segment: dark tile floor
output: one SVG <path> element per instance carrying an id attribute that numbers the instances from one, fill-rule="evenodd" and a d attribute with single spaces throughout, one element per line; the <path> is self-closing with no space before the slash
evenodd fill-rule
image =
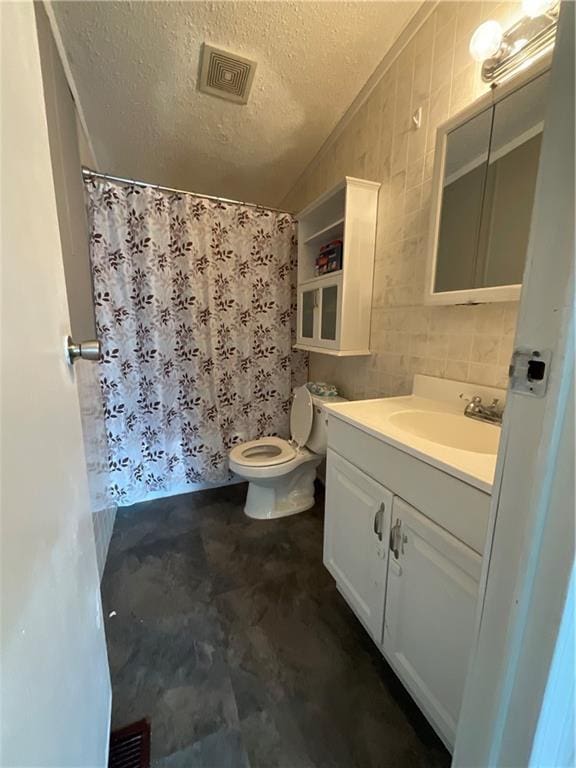
<path id="1" fill-rule="evenodd" d="M 103 580 L 103 594 L 113 693 L 113 728 L 146 716 L 151 720 L 153 765 L 158 768 L 396 768 L 439 768 L 451 764 L 447 753 L 340 596 L 322 564 L 322 499 L 310 512 L 274 521 L 251 521 L 241 511 L 247 486 L 232 487 L 140 504 L 119 511 Z"/>

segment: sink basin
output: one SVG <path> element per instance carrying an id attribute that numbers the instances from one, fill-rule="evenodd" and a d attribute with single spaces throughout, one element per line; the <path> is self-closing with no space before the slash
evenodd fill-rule
<path id="1" fill-rule="evenodd" d="M 460 415 L 432 411 L 416 410 L 407 410 L 392 414 L 389 418 L 389 423 L 410 434 L 444 446 L 476 453 L 496 455 L 500 436 L 500 429 L 493 425 L 476 421 Z"/>

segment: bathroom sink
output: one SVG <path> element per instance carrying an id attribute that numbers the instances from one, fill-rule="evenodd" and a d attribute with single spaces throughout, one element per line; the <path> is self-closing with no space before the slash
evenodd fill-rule
<path id="1" fill-rule="evenodd" d="M 325 405 L 329 421 L 328 428 L 330 448 L 330 430 L 336 436 L 348 424 L 391 446 L 433 466 L 487 493 L 491 494 L 501 431 L 500 426 L 464 416 L 464 401 L 479 395 L 485 403 L 497 398 L 505 406 L 506 394 L 505 390 L 415 374 L 412 394 L 395 397 L 367 399 Z M 391 452 L 390 462 L 395 456 Z"/>
<path id="2" fill-rule="evenodd" d="M 449 413 L 423 410 L 405 410 L 391 414 L 389 420 L 390 424 L 408 433 L 427 440 L 450 448 L 484 454 L 497 454 L 500 435 L 500 429 L 493 425 L 473 420 L 463 416 Z"/>

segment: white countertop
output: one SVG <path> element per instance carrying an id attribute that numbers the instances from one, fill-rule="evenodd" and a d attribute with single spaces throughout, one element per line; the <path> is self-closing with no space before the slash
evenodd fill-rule
<path id="1" fill-rule="evenodd" d="M 403 411 L 432 411 L 455 415 L 462 418 L 462 422 L 454 422 L 465 431 L 471 422 L 488 430 L 497 430 L 498 434 L 490 433 L 490 437 L 498 438 L 500 427 L 492 424 L 476 422 L 463 415 L 464 405 L 463 400 L 445 399 L 434 399 L 422 396 L 422 392 L 427 390 L 421 385 L 414 389 L 418 393 L 409 396 L 326 404 L 325 409 L 329 417 L 338 418 L 391 445 L 445 472 L 454 476 L 486 493 L 491 494 L 497 456 L 496 453 L 481 453 L 447 446 L 409 432 L 391 423 L 390 417 Z M 432 377 L 420 377 L 423 380 Z M 469 392 L 471 385 L 466 385 Z"/>

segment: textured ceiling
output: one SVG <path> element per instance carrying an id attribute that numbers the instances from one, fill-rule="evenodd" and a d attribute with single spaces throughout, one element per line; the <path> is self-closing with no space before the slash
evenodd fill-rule
<path id="1" fill-rule="evenodd" d="M 170 186 L 273 205 L 278 204 L 308 164 L 420 4 L 401 0 L 383 2 L 239 1 L 196 2 L 54 2 L 52 7 L 69 61 L 99 165 L 108 172 Z M 205 41 L 259 62 L 248 105 L 242 106 L 200 93 L 196 86 L 201 45 Z"/>

